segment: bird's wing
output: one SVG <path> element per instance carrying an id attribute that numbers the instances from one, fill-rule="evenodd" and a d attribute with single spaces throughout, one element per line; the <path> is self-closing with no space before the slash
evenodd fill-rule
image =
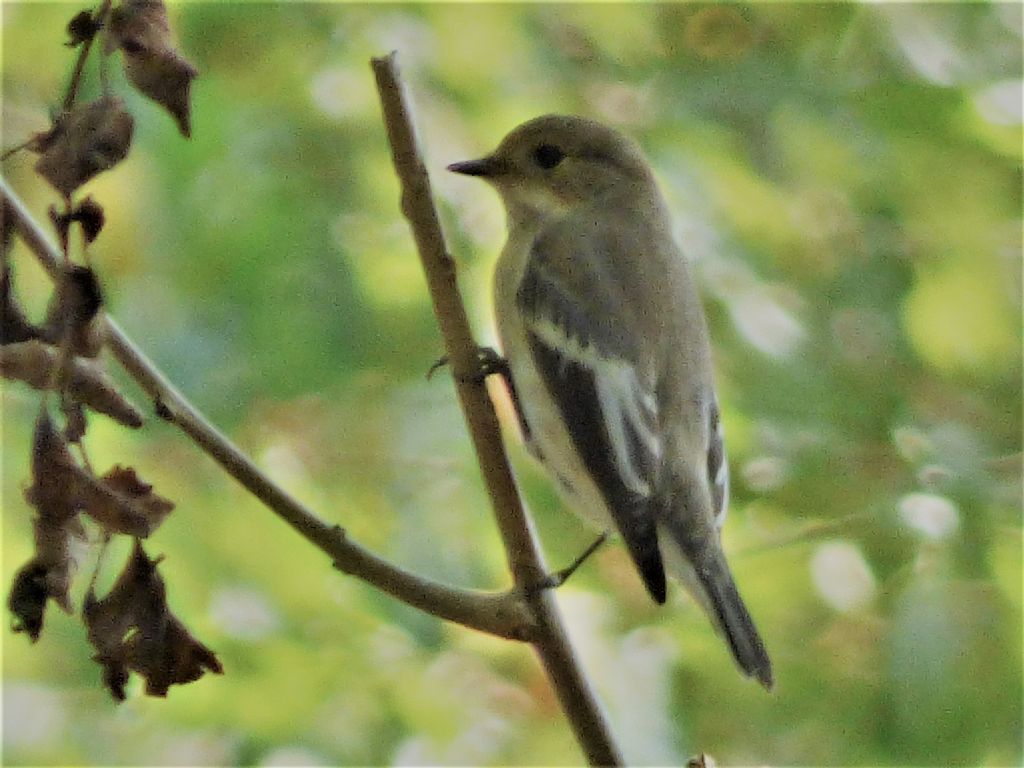
<path id="1" fill-rule="evenodd" d="M 729 468 L 724 446 L 724 433 L 717 398 L 711 401 L 709 412 L 709 427 L 708 431 L 709 441 L 707 453 L 707 468 L 714 510 L 714 519 L 716 526 L 720 531 L 724 523 L 728 506 L 729 488 Z"/>
<path id="2" fill-rule="evenodd" d="M 636 340 L 624 329 L 625 319 L 610 293 L 602 294 L 599 286 L 615 286 L 614 280 L 579 279 L 580 270 L 600 268 L 582 255 L 574 260 L 571 274 L 554 259 L 545 258 L 543 241 L 539 241 L 527 266 L 516 297 L 524 319 L 530 351 L 543 380 L 560 411 L 576 452 L 594 479 L 651 595 L 657 602 L 665 601 L 665 574 L 657 539 L 653 501 L 656 492 L 663 448 L 652 376 L 645 375 Z M 586 295 L 581 295 L 581 284 L 588 286 Z"/>

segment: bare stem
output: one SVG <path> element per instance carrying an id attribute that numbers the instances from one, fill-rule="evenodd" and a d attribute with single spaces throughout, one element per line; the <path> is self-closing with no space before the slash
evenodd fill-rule
<path id="1" fill-rule="evenodd" d="M 507 639 L 529 640 L 535 632 L 535 619 L 517 589 L 497 594 L 461 589 L 437 583 L 406 571 L 375 555 L 347 537 L 342 527 L 327 523 L 275 484 L 239 449 L 198 411 L 144 354 L 110 316 L 105 315 L 107 346 L 129 374 L 156 403 L 158 414 L 179 428 L 228 473 L 302 536 L 330 557 L 337 568 L 366 582 L 410 605 L 440 618 Z M 4 217 L 8 216 L 24 242 L 54 279 L 61 276 L 61 254 L 4 180 L 0 178 Z"/>
<path id="2" fill-rule="evenodd" d="M 5 161 L 18 152 L 26 149 L 36 141 L 36 136 L 32 136 L 24 141 L 3 151 L 0 155 L 0 161 Z"/>
<path id="3" fill-rule="evenodd" d="M 411 226 L 451 365 L 458 394 L 505 547 L 510 568 L 533 613 L 537 627 L 532 641 L 588 762 L 595 765 L 621 765 L 623 761 L 600 706 L 567 637 L 551 591 L 539 587 L 547 577 L 547 569 L 530 519 L 526 514 L 513 477 L 501 437 L 497 417 L 484 385 L 472 381 L 478 362 L 478 350 L 458 290 L 455 265 L 446 247 L 432 196 L 429 179 L 416 140 L 409 107 L 399 75 L 395 54 L 372 60 L 395 168 L 402 187 L 401 209 Z"/>
<path id="4" fill-rule="evenodd" d="M 70 110 L 76 100 L 86 64 L 94 42 L 99 35 L 98 31 L 82 43 L 62 106 L 64 112 Z M 109 16 L 111 0 L 104 0 L 94 17 L 99 24 L 105 26 Z"/>

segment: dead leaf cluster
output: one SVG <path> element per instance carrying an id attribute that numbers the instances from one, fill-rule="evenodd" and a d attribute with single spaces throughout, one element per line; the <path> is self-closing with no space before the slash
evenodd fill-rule
<path id="1" fill-rule="evenodd" d="M 149 559 L 137 539 L 130 559 L 107 596 L 99 601 L 90 587 L 82 608 L 90 642 L 96 650 L 95 660 L 102 665 L 104 682 L 114 698 L 120 701 L 125 699 L 124 687 L 132 670 L 146 680 L 146 694 L 165 697 L 171 684 L 185 684 L 198 679 L 207 671 L 222 674 L 222 666 L 214 653 L 192 635 L 167 606 L 165 584 L 157 569 L 159 559 Z"/>
<path id="2" fill-rule="evenodd" d="M 112 54 L 120 50 L 127 79 L 138 91 L 167 109 L 186 138 L 191 132 L 190 87 L 198 72 L 176 49 L 162 0 L 106 0 L 94 11 L 79 11 L 68 24 L 68 46 L 79 48 L 77 63 L 60 112 L 54 116 L 51 127 L 20 146 L 39 154 L 34 170 L 65 198 L 62 208 L 51 207 L 49 213 L 64 255 L 45 318 L 38 325 L 29 319 L 15 296 L 9 255 L 15 228 L 7 215 L 0 218 L 2 273 L 0 284 L 0 375 L 43 392 L 31 448 L 32 482 L 23 495 L 34 510 L 34 554 L 15 576 L 8 598 L 16 632 L 25 632 L 34 643 L 42 632 L 47 604 L 52 600 L 67 613 L 73 613 L 72 588 L 80 553 L 97 540 L 102 542 L 100 561 L 112 536 L 132 536 L 133 552 L 108 595 L 100 600 L 95 592 L 99 561 L 82 605 L 82 617 L 106 686 L 117 701 L 125 699 L 125 685 L 132 671 L 143 677 L 148 695 L 165 696 L 171 685 L 192 682 L 208 671 L 222 673 L 216 654 L 193 637 L 168 606 L 164 581 L 140 542 L 154 532 L 175 507 L 129 466 L 116 465 L 101 476 L 94 472 L 83 441 L 87 429 L 86 406 L 134 429 L 142 425 L 142 413 L 119 392 L 98 358 L 105 343 L 102 290 L 94 270 L 71 261 L 72 232 L 80 232 L 86 249 L 96 240 L 106 222 L 103 208 L 89 196 L 76 203 L 71 197 L 84 183 L 121 162 L 131 149 L 135 124 L 122 99 L 108 93 L 107 64 Z M 102 95 L 85 103 L 76 103 L 86 60 L 100 36 L 103 40 L 101 67 Z M 56 395 L 64 426 L 55 425 L 52 396 Z"/>
<path id="3" fill-rule="evenodd" d="M 174 119 L 184 137 L 191 136 L 191 86 L 199 71 L 179 52 L 169 25 L 166 8 L 162 0 L 124 0 L 115 7 L 105 4 L 96 14 L 84 10 L 77 13 L 67 25 L 69 47 L 82 47 L 78 69 L 66 97 L 63 110 L 54 117 L 50 129 L 35 136 L 26 146 L 40 155 L 34 169 L 68 200 L 77 189 L 98 174 L 115 166 L 128 155 L 134 132 L 134 120 L 121 98 L 108 93 L 105 80 L 102 96 L 92 101 L 75 105 L 81 70 L 97 35 L 103 33 L 103 55 L 107 57 L 121 50 L 124 73 L 129 83 L 143 95 L 161 105 Z"/>
<path id="4" fill-rule="evenodd" d="M 99 313 L 103 297 L 92 269 L 73 265 L 55 292 L 43 324 L 36 325 L 29 321 L 14 295 L 10 266 L 4 250 L 2 278 L 0 282 L 0 374 L 4 379 L 20 381 L 37 390 L 47 390 L 53 386 L 57 369 L 66 357 L 59 383 L 65 400 L 87 406 L 114 419 L 124 426 L 138 429 L 143 423 L 142 413 L 119 390 L 97 358 L 103 343 L 102 323 Z M 60 351 L 66 342 L 67 352 Z"/>
<path id="5" fill-rule="evenodd" d="M 75 567 L 71 545 L 74 540 L 85 541 L 86 535 L 80 516 L 83 512 L 97 523 L 104 535 L 125 534 L 140 538 L 148 537 L 174 508 L 173 503 L 154 492 L 152 486 L 142 481 L 134 470 L 117 465 L 100 478 L 75 460 L 64 437 L 56 428 L 44 409 L 37 420 L 32 449 L 33 484 L 25 491 L 25 498 L 35 509 L 36 550 L 31 560 L 18 572 L 9 599 L 9 607 L 18 619 L 15 630 L 27 632 L 34 641 L 42 629 L 46 600 L 51 598 L 67 612 L 71 610 L 69 591 Z"/>

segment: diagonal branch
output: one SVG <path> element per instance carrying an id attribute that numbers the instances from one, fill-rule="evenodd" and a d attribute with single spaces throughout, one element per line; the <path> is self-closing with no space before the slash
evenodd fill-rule
<path id="1" fill-rule="evenodd" d="M 404 602 L 440 618 L 507 639 L 528 640 L 535 631 L 535 620 L 518 591 L 491 593 L 460 589 L 437 583 L 406 571 L 375 555 L 347 537 L 343 528 L 326 522 L 271 481 L 253 462 L 194 407 L 144 354 L 110 316 L 106 315 L 107 346 L 129 374 L 154 401 L 159 415 L 179 428 L 227 472 L 297 532 L 330 557 L 339 570 L 361 579 Z M 0 178 L 4 218 L 8 217 L 25 243 L 53 278 L 60 274 L 62 256 L 4 179 Z"/>
<path id="2" fill-rule="evenodd" d="M 458 290 L 454 261 L 448 253 L 433 202 L 429 179 L 419 151 L 410 112 L 397 67 L 395 53 L 372 60 L 395 167 L 402 186 L 402 210 L 410 224 L 426 276 L 435 311 L 453 370 L 458 397 L 470 432 L 516 584 L 527 599 L 538 626 L 532 641 L 578 740 L 591 765 L 621 765 L 623 761 L 600 706 L 568 640 L 551 591 L 540 587 L 548 573 L 530 519 L 526 514 L 508 462 L 494 408 L 483 385 L 470 382 L 477 368 L 478 352 Z"/>

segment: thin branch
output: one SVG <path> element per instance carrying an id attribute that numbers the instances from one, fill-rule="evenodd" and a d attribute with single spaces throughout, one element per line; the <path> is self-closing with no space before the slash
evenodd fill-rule
<path id="1" fill-rule="evenodd" d="M 61 109 L 66 112 L 72 108 L 77 97 L 85 66 L 94 42 L 99 35 L 98 31 L 82 42 L 82 43 Z M 102 27 L 107 24 L 111 4 L 111 0 L 104 0 L 94 17 L 98 25 Z"/>
<path id="2" fill-rule="evenodd" d="M 535 620 L 518 591 L 491 593 L 459 589 L 431 581 L 406 571 L 375 555 L 347 537 L 341 526 L 329 524 L 273 483 L 249 458 L 203 416 L 174 386 L 121 329 L 110 315 L 105 315 L 107 346 L 128 373 L 155 402 L 160 416 L 178 427 L 227 472 L 296 531 L 331 558 L 337 568 L 374 586 L 408 604 L 440 618 L 507 639 L 526 640 L 533 636 Z M 61 273 L 61 254 L 4 180 L 0 178 L 4 216 L 9 216 L 24 242 L 55 280 Z"/>
<path id="3" fill-rule="evenodd" d="M 36 136 L 32 136 L 24 141 L 3 151 L 0 155 L 0 161 L 5 161 L 18 152 L 24 150 L 33 145 L 37 138 Z"/>
<path id="4" fill-rule="evenodd" d="M 402 188 L 401 208 L 410 225 L 426 276 L 435 311 L 452 367 L 458 395 L 503 539 L 511 571 L 535 615 L 537 628 L 533 643 L 588 762 L 595 765 L 621 765 L 623 761 L 600 706 L 568 640 L 551 590 L 539 588 L 548 574 L 530 518 L 526 514 L 507 459 L 495 412 L 484 385 L 471 381 L 478 365 L 478 352 L 458 290 L 455 265 L 446 247 L 432 196 L 429 179 L 417 145 L 410 109 L 402 86 L 394 53 L 372 61 L 394 163 Z"/>

